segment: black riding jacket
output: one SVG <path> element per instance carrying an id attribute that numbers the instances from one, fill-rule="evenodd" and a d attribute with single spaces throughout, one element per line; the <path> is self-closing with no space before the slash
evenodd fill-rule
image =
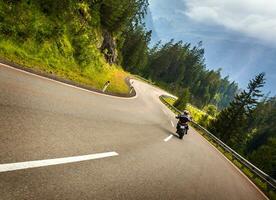
<path id="1" fill-rule="evenodd" d="M 191 121 L 190 117 L 184 114 L 180 114 L 182 115 L 179 115 L 175 118 L 179 119 L 179 123 L 183 124 L 187 124 L 186 123 Z"/>

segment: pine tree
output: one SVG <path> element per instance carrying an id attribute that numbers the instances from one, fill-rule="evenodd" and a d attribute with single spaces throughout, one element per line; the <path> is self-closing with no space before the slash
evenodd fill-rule
<path id="1" fill-rule="evenodd" d="M 133 27 L 127 32 L 125 36 L 125 40 L 123 44 L 121 52 L 122 52 L 122 56 L 123 60 L 122 64 L 124 68 L 125 69 L 132 72 L 139 74 L 141 74 L 144 68 L 147 64 L 148 58 L 148 45 L 150 41 L 151 35 L 151 31 L 146 31 L 144 27 L 140 26 L 136 26 L 138 27 Z"/>
<path id="2" fill-rule="evenodd" d="M 101 4 L 100 12 L 101 16 L 101 22 L 102 26 L 110 32 L 113 33 L 124 31 L 127 27 L 133 24 L 137 25 L 140 24 L 146 12 L 148 5 L 149 5 L 148 0 L 103 0 Z"/>
<path id="3" fill-rule="evenodd" d="M 274 178 L 276 178 L 276 138 L 274 137 L 275 138 L 270 138 L 266 144 L 264 145 L 263 145 L 255 151 L 249 156 L 249 160 L 255 165 L 259 167 L 259 168 L 267 173 Z"/>
<path id="4" fill-rule="evenodd" d="M 273 137 L 276 138 L 276 128 L 275 124 L 276 118 L 276 97 L 273 97 L 267 100 L 263 100 L 257 107 L 254 111 L 252 117 L 251 115 L 249 122 L 249 126 L 248 124 L 251 133 L 250 137 L 251 137 L 248 141 L 245 153 L 249 154 L 256 150 L 260 147 L 266 144 L 269 139 Z"/>
<path id="5" fill-rule="evenodd" d="M 263 87 L 265 82 L 264 73 L 261 73 L 254 78 L 254 79 L 250 81 L 248 85 L 247 90 L 243 90 L 240 94 L 236 95 L 234 99 L 230 104 L 230 106 L 222 110 L 215 120 L 211 122 L 208 128 L 216 135 L 229 145 L 237 150 L 241 150 L 241 148 L 246 140 L 247 133 L 246 129 L 247 125 L 247 121 L 252 112 L 256 107 L 258 103 L 259 98 L 263 96 L 261 92 L 260 88 Z"/>
<path id="6" fill-rule="evenodd" d="M 182 110 L 186 109 L 187 104 L 190 98 L 190 92 L 188 88 L 185 88 L 182 93 L 182 94 L 174 104 L 174 106 L 180 110 Z"/>

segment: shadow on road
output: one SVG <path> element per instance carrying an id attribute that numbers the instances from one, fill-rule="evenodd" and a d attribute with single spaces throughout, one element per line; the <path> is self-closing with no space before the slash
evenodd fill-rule
<path id="1" fill-rule="evenodd" d="M 173 136 L 178 138 L 179 140 L 179 136 L 175 133 L 168 129 L 159 125 L 155 126 L 162 131 L 164 133 L 169 136 L 169 135 L 173 135 Z"/>

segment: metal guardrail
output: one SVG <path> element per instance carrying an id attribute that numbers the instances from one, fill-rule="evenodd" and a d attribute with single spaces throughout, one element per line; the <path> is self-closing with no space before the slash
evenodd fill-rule
<path id="1" fill-rule="evenodd" d="M 228 146 L 214 135 L 207 130 L 205 128 L 194 122 L 192 122 L 196 127 L 202 131 L 202 133 L 207 135 L 214 141 L 222 148 L 229 153 L 238 161 L 242 164 L 242 168 L 246 167 L 251 170 L 252 173 L 253 171 L 254 176 L 253 178 L 257 177 L 259 178 L 266 183 L 267 183 L 267 191 L 269 191 L 271 190 L 275 192 L 276 190 L 276 180 L 271 177 L 262 171 L 247 160 L 240 155 L 238 153 Z M 182 112 L 176 108 L 165 101 L 163 97 L 166 95 L 162 95 L 161 97 L 160 95 L 160 100 L 171 109 L 174 113 L 178 114 Z"/>
<path id="2" fill-rule="evenodd" d="M 133 75 L 131 76 L 137 79 L 139 79 L 143 81 L 152 85 L 155 85 L 154 82 L 148 80 L 138 75 Z"/>

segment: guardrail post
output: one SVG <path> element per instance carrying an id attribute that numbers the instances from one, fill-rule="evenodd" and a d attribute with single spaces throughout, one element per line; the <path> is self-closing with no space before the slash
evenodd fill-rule
<path id="1" fill-rule="evenodd" d="M 105 91 L 110 84 L 110 81 L 107 81 L 104 85 L 103 90 L 102 88 L 102 92 L 106 92 Z"/>

